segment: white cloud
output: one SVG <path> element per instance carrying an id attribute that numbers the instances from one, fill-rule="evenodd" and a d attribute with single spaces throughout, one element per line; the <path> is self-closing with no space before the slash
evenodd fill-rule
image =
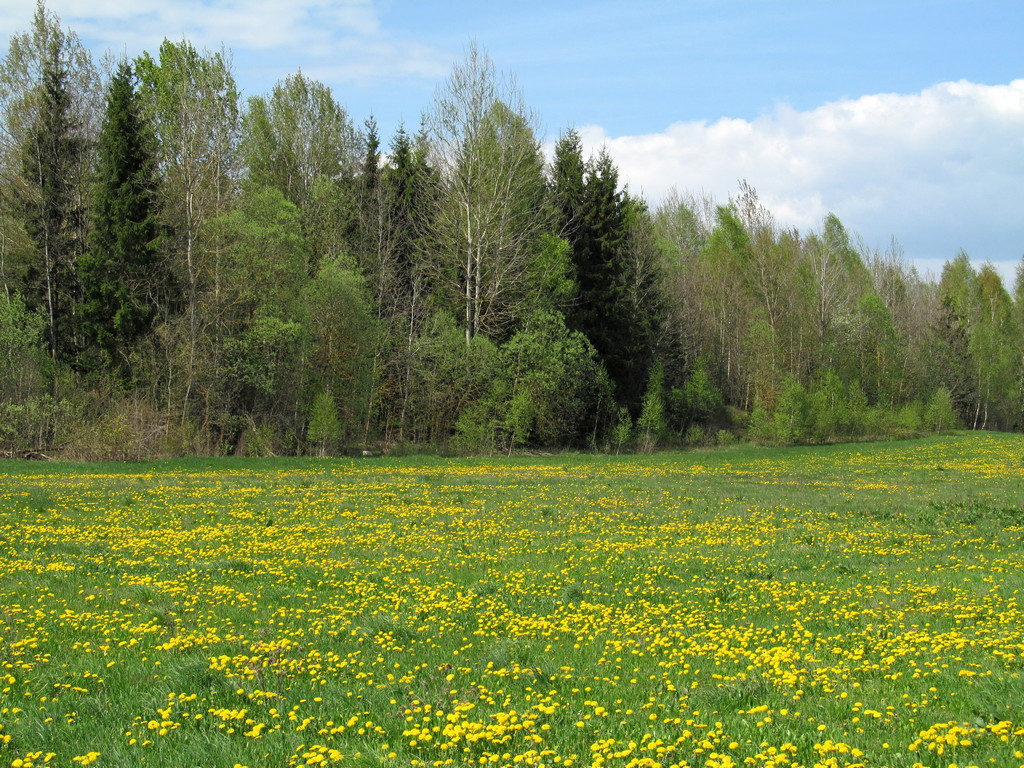
<path id="1" fill-rule="evenodd" d="M 59 16 L 64 26 L 72 28 L 94 50 L 110 49 L 116 54 L 123 52 L 133 55 L 143 50 L 155 51 L 164 38 L 174 40 L 187 39 L 199 49 L 232 49 L 237 69 L 261 71 L 273 63 L 277 79 L 300 68 L 311 73 L 315 70 L 329 73 L 336 84 L 349 83 L 364 85 L 395 76 L 412 76 L 434 79 L 448 71 L 451 54 L 418 42 L 400 39 L 383 27 L 374 0 L 176 0 L 135 0 L 127 4 L 122 0 L 49 0 L 47 9 Z M 6 36 L 29 29 L 33 9 L 23 0 L 0 0 L 0 12 L 8 11 L 5 22 L 0 22 L 0 35 Z M 285 70 L 278 71 L 278 61 Z"/>
<path id="2" fill-rule="evenodd" d="M 965 81 L 941 83 L 916 94 L 880 94 L 829 103 L 802 113 L 783 105 L 759 119 L 677 123 L 658 134 L 610 137 L 597 125 L 580 129 L 585 145 L 593 150 L 605 144 L 618 164 L 623 181 L 655 205 L 670 188 L 709 193 L 722 202 L 737 190 L 739 179 L 750 181 L 781 224 L 816 229 L 826 212 L 835 212 L 848 228 L 863 235 L 871 246 L 884 248 L 895 235 L 908 255 L 923 266 L 931 259 L 948 260 L 962 247 L 977 261 L 992 260 L 1008 279 L 1024 252 L 1024 216 L 1020 215 L 1024 191 L 1024 79 L 1005 85 L 988 86 Z"/>

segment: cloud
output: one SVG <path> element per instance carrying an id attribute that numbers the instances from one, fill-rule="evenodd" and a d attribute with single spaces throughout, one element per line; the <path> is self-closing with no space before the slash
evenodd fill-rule
<path id="1" fill-rule="evenodd" d="M 894 235 L 914 261 L 932 266 L 964 249 L 977 261 L 993 260 L 1007 278 L 1024 252 L 1024 220 L 1019 209 L 1024 196 L 1024 78 L 1005 85 L 983 85 L 965 81 L 941 83 L 915 94 L 879 94 L 832 102 L 806 112 L 783 105 L 753 121 L 733 119 L 677 123 L 658 134 L 612 137 L 597 125 L 579 129 L 585 145 L 594 150 L 604 144 L 618 164 L 623 182 L 655 204 L 671 189 L 709 193 L 724 202 L 744 178 L 755 187 L 780 224 L 804 230 L 817 227 L 830 210 L 874 247 L 884 247 Z"/>
<path id="2" fill-rule="evenodd" d="M 198 48 L 216 50 L 223 46 L 233 51 L 237 69 L 272 73 L 274 81 L 298 69 L 327 72 L 336 85 L 349 83 L 366 86 L 388 78 L 409 76 L 434 79 L 446 73 L 452 59 L 449 53 L 416 41 L 402 39 L 385 28 L 373 0 L 235 0 L 134 0 L 129 5 L 120 0 L 49 0 L 47 8 L 60 17 L 62 24 L 76 31 L 90 48 L 134 55 L 142 50 L 155 51 L 164 38 L 174 40 L 187 39 Z M 24 0 L 0 0 L 0 11 L 9 10 L 6 23 L 0 24 L 0 33 L 12 34 L 29 28 L 32 10 Z"/>

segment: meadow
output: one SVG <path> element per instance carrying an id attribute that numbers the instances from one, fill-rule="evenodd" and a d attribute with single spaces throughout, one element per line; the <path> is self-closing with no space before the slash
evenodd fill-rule
<path id="1" fill-rule="evenodd" d="M 872 767 L 1024 766 L 1024 436 L 961 433 L 929 440 L 789 449 L 733 449 L 636 457 L 577 455 L 491 459 L 412 458 L 217 460 L 95 465 L 0 463 L 0 766 L 373 766 Z"/>

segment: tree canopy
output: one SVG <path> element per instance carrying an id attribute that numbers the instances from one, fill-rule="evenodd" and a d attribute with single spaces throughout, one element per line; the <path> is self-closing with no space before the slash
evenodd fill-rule
<path id="1" fill-rule="evenodd" d="M 381 138 L 371 115 L 359 127 L 328 87 L 300 71 L 284 77 L 267 93 L 241 100 L 228 51 L 200 51 L 184 39 L 115 66 L 104 81 L 77 37 L 39 3 L 31 30 L 13 37 L 0 69 L 0 168 L 0 450 L 52 449 L 83 456 L 119 455 L 116 436 L 130 423 L 142 456 L 200 453 L 330 453 L 369 449 L 506 451 L 566 447 L 616 451 L 744 440 L 782 444 L 922 433 L 956 428 L 1017 430 L 1024 426 L 1024 264 L 1016 285 L 1005 287 L 994 268 L 953 250 L 938 282 L 921 278 L 895 242 L 885 252 L 868 248 L 832 213 L 807 232 L 781 226 L 748 182 L 726 201 L 674 193 L 655 203 L 624 187 L 610 151 L 586 152 L 579 132 L 567 129 L 546 158 L 540 124 L 514 80 L 474 44 L 439 87 L 419 129 Z"/>

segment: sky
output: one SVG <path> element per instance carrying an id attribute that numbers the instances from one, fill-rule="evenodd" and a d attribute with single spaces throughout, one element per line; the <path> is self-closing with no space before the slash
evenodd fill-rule
<path id="1" fill-rule="evenodd" d="M 188 39 L 198 48 L 231 50 L 237 82 L 246 96 L 264 94 L 279 80 L 299 70 L 327 84 L 358 126 L 372 114 L 386 143 L 400 123 L 415 130 L 439 87 L 473 41 L 490 55 L 499 70 L 514 76 L 526 103 L 536 114 L 548 148 L 568 126 L 580 130 L 589 153 L 607 146 L 630 190 L 657 206 L 670 191 L 712 196 L 723 204 L 747 180 L 783 226 L 816 231 L 827 213 L 834 212 L 867 248 L 884 252 L 896 247 L 925 274 L 937 277 L 943 263 L 964 249 L 976 264 L 992 261 L 1010 288 L 1024 253 L 1024 5 L 1020 0 L 634 0 L 483 2 L 479 0 L 174 0 L 51 0 L 46 5 L 97 55 L 155 52 L 162 39 Z M 29 0 L 0 0 L 0 45 L 29 26 L 34 4 Z"/>

